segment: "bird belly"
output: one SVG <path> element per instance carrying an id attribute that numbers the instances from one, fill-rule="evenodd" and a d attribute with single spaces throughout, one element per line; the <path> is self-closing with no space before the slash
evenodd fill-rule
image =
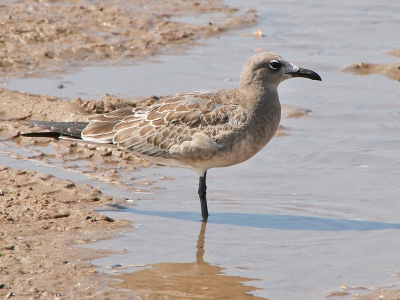
<path id="1" fill-rule="evenodd" d="M 173 155 L 169 157 L 152 157 L 144 156 L 149 160 L 156 163 L 171 167 L 180 167 L 190 169 L 195 171 L 201 175 L 207 170 L 211 168 L 226 167 L 241 163 L 251 158 L 265 146 L 266 146 L 275 134 L 280 122 L 280 110 L 267 119 L 263 118 L 254 118 L 251 123 L 247 124 L 238 130 L 220 138 L 214 142 L 209 138 L 201 134 L 190 142 L 189 141 L 176 146 L 174 150 L 169 152 Z"/>
<path id="2" fill-rule="evenodd" d="M 245 131 L 240 134 L 237 134 L 232 140 L 216 143 L 219 147 L 211 154 L 207 152 L 208 155 L 201 155 L 193 157 L 185 156 L 187 157 L 178 157 L 175 159 L 171 159 L 157 158 L 160 164 L 172 167 L 181 167 L 193 170 L 199 174 L 203 174 L 207 170 L 211 168 L 226 167 L 238 164 L 249 159 L 259 152 L 263 147 L 267 145 L 274 135 L 279 125 L 279 121 L 271 127 L 264 128 L 260 126 L 259 130 Z"/>

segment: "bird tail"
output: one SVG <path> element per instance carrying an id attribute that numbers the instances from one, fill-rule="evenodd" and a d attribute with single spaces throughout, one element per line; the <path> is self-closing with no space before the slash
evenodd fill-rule
<path id="1" fill-rule="evenodd" d="M 33 127 L 38 127 L 50 130 L 45 132 L 39 132 L 21 133 L 22 136 L 31 137 L 50 137 L 59 138 L 64 136 L 81 139 L 81 133 L 85 127 L 90 123 L 86 122 L 59 122 L 41 121 L 33 120 L 28 122 L 28 124 Z"/>

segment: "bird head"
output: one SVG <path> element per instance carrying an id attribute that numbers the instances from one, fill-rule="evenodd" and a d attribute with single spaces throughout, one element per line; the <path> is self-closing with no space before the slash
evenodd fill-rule
<path id="1" fill-rule="evenodd" d="M 241 87 L 254 84 L 265 86 L 273 86 L 277 87 L 282 81 L 296 77 L 300 77 L 322 81 L 321 77 L 314 71 L 298 67 L 274 53 L 268 52 L 263 52 L 250 57 L 244 65 L 241 76 Z"/>

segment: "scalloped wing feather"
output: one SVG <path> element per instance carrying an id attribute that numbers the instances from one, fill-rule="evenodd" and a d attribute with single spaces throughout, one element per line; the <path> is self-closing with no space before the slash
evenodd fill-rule
<path id="1" fill-rule="evenodd" d="M 240 130 L 240 125 L 245 123 L 247 119 L 247 113 L 236 103 L 231 102 L 236 97 L 237 89 L 226 91 L 198 92 L 183 94 L 179 94 L 160 103 L 155 104 L 148 108 L 122 109 L 89 118 L 90 123 L 82 132 L 82 139 L 102 143 L 113 143 L 124 149 L 129 149 L 150 156 L 173 157 L 177 159 L 181 157 L 202 158 L 211 158 L 220 147 L 219 142 L 232 136 L 236 130 Z"/>

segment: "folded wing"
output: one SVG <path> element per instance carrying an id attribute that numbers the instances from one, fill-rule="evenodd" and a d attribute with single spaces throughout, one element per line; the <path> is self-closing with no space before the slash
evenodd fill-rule
<path id="1" fill-rule="evenodd" d="M 240 124 L 245 122 L 247 117 L 245 112 L 236 104 L 226 103 L 225 98 L 232 95 L 226 95 L 227 91 L 221 92 L 200 92 L 184 94 L 180 94 L 148 108 L 122 109 L 89 118 L 89 124 L 82 132 L 82 139 L 99 143 L 113 143 L 124 149 L 129 149 L 145 155 L 165 157 L 184 156 L 189 153 L 193 158 L 193 152 L 198 152 L 200 156 L 209 155 L 218 150 L 219 142 L 224 138 L 240 128 Z M 236 91 L 231 89 L 231 93 Z"/>

